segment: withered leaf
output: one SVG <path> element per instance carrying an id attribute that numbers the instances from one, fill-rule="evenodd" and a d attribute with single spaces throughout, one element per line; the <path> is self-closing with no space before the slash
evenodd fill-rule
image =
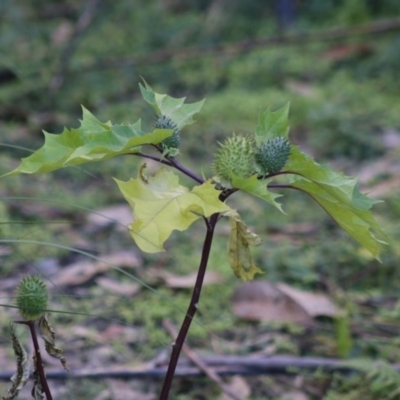
<path id="1" fill-rule="evenodd" d="M 44 392 L 39 373 L 37 366 L 37 361 L 36 356 L 33 357 L 34 365 L 34 372 L 33 370 L 34 383 L 33 387 L 31 391 L 32 397 L 36 400 L 43 400 L 44 398 Z"/>
<path id="2" fill-rule="evenodd" d="M 53 357 L 59 359 L 63 366 L 65 370 L 69 371 L 66 365 L 66 360 L 62 353 L 62 349 L 55 347 L 55 332 L 49 322 L 46 314 L 39 319 L 39 331 L 41 336 L 45 342 L 45 348 L 48 354 Z"/>
<path id="3" fill-rule="evenodd" d="M 248 228 L 241 219 L 239 215 L 236 211 L 233 210 L 225 214 L 230 218 L 231 228 L 228 244 L 228 259 L 231 267 L 235 275 L 245 281 L 252 280 L 257 273 L 263 273 L 263 271 L 256 266 L 251 255 L 249 246 L 257 246 L 261 244 L 261 238 L 252 232 Z"/>
<path id="4" fill-rule="evenodd" d="M 26 384 L 29 378 L 29 362 L 27 354 L 25 350 L 21 345 L 18 339 L 15 334 L 14 323 L 11 323 L 11 336 L 14 353 L 16 357 L 17 363 L 17 372 L 11 377 L 12 385 L 8 391 L 7 396 L 3 396 L 1 400 L 13 400 L 17 398 L 19 392 Z"/>

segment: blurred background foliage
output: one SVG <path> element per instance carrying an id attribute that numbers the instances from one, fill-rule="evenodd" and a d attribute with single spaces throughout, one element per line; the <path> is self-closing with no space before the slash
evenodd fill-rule
<path id="1" fill-rule="evenodd" d="M 357 324 L 360 337 L 351 350 L 351 356 L 380 356 L 389 353 L 390 342 L 376 345 L 371 338 L 362 338 L 363 323 L 385 319 L 400 328 L 397 297 L 400 280 L 398 240 L 400 236 L 398 189 L 400 128 L 400 2 L 396 0 L 308 0 L 263 2 L 259 0 L 135 0 L 104 1 L 52 0 L 21 1 L 1 0 L 0 8 L 0 174 L 15 167 L 19 159 L 42 144 L 42 129 L 54 133 L 61 132 L 64 126 L 77 126 L 82 104 L 102 121 L 134 122 L 140 117 L 145 128 L 153 126 L 153 115 L 140 96 L 138 84 L 142 76 L 158 92 L 177 97 L 187 96 L 189 102 L 208 99 L 195 124 L 183 131 L 182 161 L 200 173 L 210 176 L 213 155 L 220 141 L 233 132 L 246 133 L 254 130 L 259 112 L 269 107 L 275 109 L 290 101 L 291 139 L 319 160 L 360 178 L 361 188 L 386 201 L 376 207 L 375 215 L 388 232 L 392 242 L 378 264 L 333 224 L 325 214 L 299 193 L 285 193 L 284 205 L 287 215 L 279 215 L 256 200 L 244 196 L 232 201 L 250 226 L 265 238 L 265 244 L 253 252 L 258 264 L 267 273 L 258 279 L 286 282 L 304 288 L 352 293 L 380 306 L 376 313 L 364 314 L 355 306 L 352 316 Z M 0 182 L 0 195 L 50 198 L 65 201 L 63 217 L 72 219 L 77 227 L 81 227 L 82 213 L 68 207 L 68 203 L 94 209 L 123 201 L 110 178 L 128 179 L 137 173 L 131 159 L 121 158 L 103 163 L 68 169 L 48 175 L 7 179 Z M 236 323 L 228 310 L 230 297 L 237 282 L 222 257 L 225 250 L 226 237 L 216 239 L 211 268 L 218 270 L 227 280 L 222 287 L 207 287 L 202 317 L 203 329 L 193 328 L 193 338 L 208 347 L 208 333 L 244 338 L 247 327 Z M 23 237 L 73 245 L 70 235 L 51 223 L 51 213 L 42 213 L 35 202 L 27 200 L 31 211 L 21 210 L 15 201 L 0 203 L 1 237 L 15 239 Z M 162 266 L 178 273 L 195 271 L 203 230 L 194 228 L 192 236 L 174 235 L 168 245 L 168 253 L 161 256 Z M 141 323 L 149 334 L 143 347 L 147 356 L 170 340 L 160 327 L 160 318 L 177 312 L 149 292 L 143 295 L 146 318 Z M 68 251 L 32 245 L 15 245 L 14 253 L 0 253 L 4 277 L 23 271 L 29 261 L 52 257 L 68 257 Z M 94 239 L 90 244 L 100 251 L 133 245 L 126 238 L 111 234 Z M 184 307 L 188 294 L 177 296 L 171 289 L 158 289 Z M 119 302 L 121 319 L 132 322 L 129 306 Z M 159 262 L 154 256 L 145 256 L 146 266 Z M 391 362 L 400 362 L 400 357 L 392 354 Z M 329 398 L 334 398 L 341 389 L 334 389 Z M 323 355 L 314 345 L 307 349 Z M 22 218 L 29 226 L 17 224 Z"/>

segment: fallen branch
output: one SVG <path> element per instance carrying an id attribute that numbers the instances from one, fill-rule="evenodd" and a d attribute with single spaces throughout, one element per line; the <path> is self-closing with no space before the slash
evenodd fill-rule
<path id="1" fill-rule="evenodd" d="M 171 60 L 191 60 L 194 58 L 215 56 L 216 54 L 221 55 L 234 55 L 253 51 L 265 47 L 276 45 L 287 45 L 304 44 L 307 42 L 336 41 L 344 39 L 350 36 L 379 35 L 400 30 L 400 18 L 391 19 L 380 21 L 369 24 L 350 27 L 304 32 L 298 32 L 269 37 L 262 39 L 250 39 L 227 44 L 217 44 L 205 47 L 199 47 L 185 48 L 178 50 L 162 50 L 136 57 L 130 57 L 114 60 L 104 60 L 74 71 L 75 73 L 88 72 L 97 69 L 104 69 L 159 63 Z"/>
<path id="2" fill-rule="evenodd" d="M 352 368 L 341 360 L 335 359 L 312 357 L 278 356 L 266 357 L 237 356 L 207 356 L 198 358 L 209 368 L 212 368 L 214 372 L 220 376 L 243 375 L 284 374 L 298 374 L 307 371 L 311 371 L 319 370 L 331 373 L 336 372 L 347 373 L 357 370 Z M 167 368 L 166 366 L 157 366 L 157 367 L 146 369 L 141 368 L 137 369 L 120 367 L 111 369 L 98 369 L 90 368 L 86 369 L 72 370 L 68 373 L 63 370 L 49 371 L 48 369 L 46 373 L 46 378 L 55 380 L 78 379 L 95 379 L 108 378 L 123 379 L 164 378 Z M 184 377 L 195 377 L 204 376 L 204 372 L 199 368 L 194 366 L 191 360 L 183 358 L 179 361 L 175 376 Z M 14 373 L 10 371 L 0 373 L 0 380 L 8 380 Z M 391 364 L 393 368 L 400 371 L 400 364 Z"/>

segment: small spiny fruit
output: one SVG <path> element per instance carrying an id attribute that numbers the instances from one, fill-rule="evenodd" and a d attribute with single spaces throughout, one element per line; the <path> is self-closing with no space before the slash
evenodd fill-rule
<path id="1" fill-rule="evenodd" d="M 275 138 L 268 140 L 260 145 L 257 149 L 255 155 L 255 159 L 257 164 L 260 169 L 261 174 L 271 174 L 276 173 L 281 171 L 287 162 L 290 154 L 291 147 L 290 143 L 286 138 L 282 137 L 275 137 Z"/>
<path id="2" fill-rule="evenodd" d="M 169 117 L 165 116 L 161 116 L 156 120 L 155 127 L 159 129 L 170 129 L 174 130 L 173 134 L 169 137 L 165 139 L 160 143 L 160 147 L 161 147 L 163 151 L 171 149 L 179 149 L 180 143 L 180 136 L 179 131 L 176 124 Z"/>
<path id="3" fill-rule="evenodd" d="M 47 288 L 43 281 L 38 276 L 32 275 L 28 275 L 22 279 L 16 290 L 16 301 L 20 314 L 27 320 L 35 320 L 42 317 L 47 307 L 49 296 Z"/>
<path id="4" fill-rule="evenodd" d="M 250 138 L 239 135 L 235 135 L 227 139 L 226 139 L 224 143 L 220 144 L 220 148 L 216 154 L 214 164 L 214 169 L 219 178 L 230 183 L 232 174 L 236 175 L 241 178 L 248 178 L 254 173 L 253 150 L 253 144 Z"/>

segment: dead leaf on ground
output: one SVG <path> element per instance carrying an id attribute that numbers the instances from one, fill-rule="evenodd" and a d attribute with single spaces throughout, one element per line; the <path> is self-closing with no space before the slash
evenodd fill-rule
<path id="1" fill-rule="evenodd" d="M 395 176 L 394 178 L 388 179 L 373 186 L 368 187 L 366 190 L 372 198 L 383 198 L 394 194 L 399 192 L 400 184 L 400 176 Z"/>
<path id="2" fill-rule="evenodd" d="M 336 308 L 329 298 L 322 294 L 309 293 L 292 288 L 284 284 L 274 284 L 264 281 L 251 281 L 243 284 L 238 287 L 235 292 L 232 299 L 232 307 L 234 314 L 243 319 L 261 321 L 282 321 L 293 322 L 306 325 L 312 325 L 312 318 L 318 315 L 332 316 L 336 315 Z"/>
<path id="3" fill-rule="evenodd" d="M 306 310 L 306 311 L 311 317 L 324 316 L 333 317 L 338 314 L 338 310 L 334 303 L 330 299 L 330 298 L 323 294 L 317 293 L 308 292 L 293 288 L 287 285 L 279 282 L 276 286 L 279 290 L 289 297 Z"/>
<path id="4" fill-rule="evenodd" d="M 362 166 L 358 166 L 356 175 L 360 184 L 367 184 L 375 180 L 380 177 L 385 176 L 398 176 L 400 169 L 400 165 L 398 161 L 398 157 L 387 156 L 371 161 L 365 162 Z"/>
<path id="5" fill-rule="evenodd" d="M 122 380 L 109 379 L 107 380 L 108 388 L 96 396 L 95 400 L 107 400 L 111 398 L 114 400 L 137 399 L 144 400 L 156 400 L 156 393 L 145 393 L 141 391 L 136 390 L 132 387 L 135 385 L 131 382 L 127 382 Z"/>
<path id="6" fill-rule="evenodd" d="M 197 276 L 197 272 L 185 275 L 176 275 L 160 269 L 152 269 L 149 271 L 152 277 L 160 278 L 165 286 L 178 289 L 180 288 L 184 289 L 189 288 L 193 288 Z M 208 271 L 205 273 L 203 285 L 214 284 L 218 284 L 223 282 L 223 277 L 214 271 Z"/>
<path id="7" fill-rule="evenodd" d="M 388 149 L 392 149 L 398 147 L 400 147 L 400 131 L 395 129 L 388 129 L 383 132 L 382 137 L 382 142 L 384 146 Z"/>
<path id="8" fill-rule="evenodd" d="M 128 344 L 135 343 L 138 339 L 141 333 L 139 329 L 133 327 L 120 325 L 121 324 L 111 323 L 101 334 L 102 340 L 104 344 L 108 344 L 112 341 L 118 340 L 122 343 Z"/>
<path id="9" fill-rule="evenodd" d="M 131 223 L 133 219 L 131 207 L 127 204 L 119 204 L 95 210 L 91 213 L 87 215 L 87 222 L 97 227 L 102 228 L 108 227 L 116 224 L 118 230 L 124 231 L 128 232 L 127 226 Z"/>
<path id="10" fill-rule="evenodd" d="M 98 275 L 106 272 L 114 267 L 125 267 L 134 268 L 141 265 L 141 260 L 138 254 L 133 251 L 122 251 L 98 257 L 103 261 L 83 261 L 71 264 L 63 269 L 53 281 L 56 286 L 65 286 L 69 285 L 71 286 L 83 284 Z"/>
<path id="11" fill-rule="evenodd" d="M 242 377 L 238 375 L 234 375 L 236 376 L 232 376 L 229 380 L 224 386 L 230 389 L 230 391 L 231 391 L 237 395 L 237 397 L 244 400 L 248 398 L 251 394 L 251 390 L 249 385 L 246 380 Z M 221 396 L 221 400 L 232 400 L 232 397 L 225 393 Z"/>
<path id="12" fill-rule="evenodd" d="M 308 400 L 309 398 L 306 394 L 300 391 L 289 391 L 291 392 L 287 392 L 281 396 L 282 400 Z"/>
<path id="13" fill-rule="evenodd" d="M 96 279 L 96 283 L 101 287 L 106 290 L 112 292 L 117 293 L 123 296 L 131 297 L 137 293 L 141 289 L 141 285 L 134 282 L 128 283 L 123 283 L 116 280 L 105 277 L 100 277 Z"/>
<path id="14" fill-rule="evenodd" d="M 94 342 L 99 343 L 103 343 L 102 337 L 101 333 L 97 332 L 95 329 L 86 327 L 81 325 L 75 325 L 71 331 L 71 335 L 75 338 L 81 338 L 88 339 Z"/>

